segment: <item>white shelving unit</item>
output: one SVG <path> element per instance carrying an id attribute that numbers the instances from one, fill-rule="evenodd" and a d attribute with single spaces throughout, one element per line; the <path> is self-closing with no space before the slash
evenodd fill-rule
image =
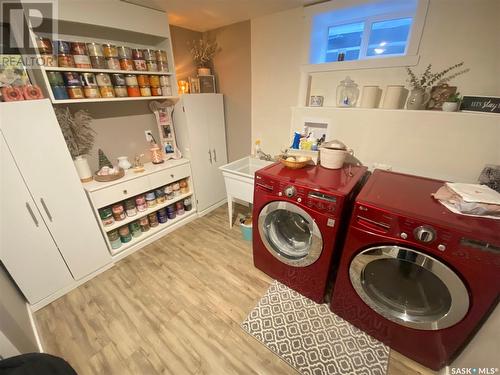
<path id="1" fill-rule="evenodd" d="M 73 99 L 63 99 L 59 100 L 55 99 L 51 99 L 53 104 L 74 104 L 78 103 L 107 102 L 114 102 L 133 101 L 156 100 L 168 100 L 177 101 L 179 97 L 173 96 L 150 96 L 146 97 L 136 97 L 102 98 L 95 98 Z"/>
<path id="2" fill-rule="evenodd" d="M 181 224 L 185 223 L 190 219 L 196 218 L 196 200 L 194 194 L 190 163 L 186 158 L 177 160 L 171 160 L 158 165 L 146 163 L 144 172 L 135 173 L 131 170 L 126 171 L 125 176 L 120 179 L 108 182 L 100 182 L 94 181 L 84 184 L 87 195 L 93 207 L 95 216 L 99 223 L 102 234 L 110 252 L 113 257 L 123 257 L 155 240 Z M 188 193 L 182 194 L 146 210 L 108 226 L 103 225 L 99 215 L 99 209 L 109 206 L 148 192 L 186 178 L 190 189 Z M 191 196 L 192 209 L 152 228 L 137 237 L 133 237 L 131 241 L 124 243 L 117 249 L 113 249 L 108 239 L 107 233 L 112 231 L 177 202 L 184 200 Z"/>
<path id="3" fill-rule="evenodd" d="M 174 74 L 170 72 L 139 71 L 116 70 L 106 69 L 82 68 L 53 67 L 42 67 L 40 68 L 46 71 L 71 72 L 77 72 L 82 73 L 86 72 L 95 73 L 101 73 L 116 74 L 114 73 L 123 74 L 133 74 L 140 75 L 138 74 L 147 75 L 157 75 L 170 76 Z"/>

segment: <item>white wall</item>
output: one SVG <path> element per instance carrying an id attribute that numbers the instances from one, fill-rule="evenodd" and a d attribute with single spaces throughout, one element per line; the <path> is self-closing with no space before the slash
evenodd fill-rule
<path id="1" fill-rule="evenodd" d="M 252 20 L 252 140 L 262 138 L 264 151 L 276 154 L 284 147 L 289 146 L 291 136 L 290 132 L 291 106 L 297 106 L 300 64 L 304 62 L 304 46 L 308 37 L 304 31 L 305 20 L 302 7 L 291 10 L 262 17 Z M 469 73 L 453 81 L 462 93 L 477 94 L 500 95 L 500 51 L 498 47 L 500 35 L 500 24 L 498 20 L 500 13 L 500 2 L 496 0 L 430 0 L 428 15 L 420 47 L 420 63 L 415 69 L 420 72 L 431 61 L 436 71 L 463 60 L 471 70 Z M 361 85 L 377 84 L 384 88 L 389 84 L 405 84 L 406 74 L 403 68 L 386 68 L 313 74 L 312 85 L 312 93 L 327 96 L 326 105 L 333 103 L 335 90 L 338 82 L 348 74 Z M 406 140 L 395 135 L 375 131 L 373 142 L 389 137 L 403 145 Z M 381 125 L 381 116 L 369 112 L 364 120 L 369 121 L 375 130 Z M 419 114 L 403 112 L 409 117 L 399 117 L 403 124 L 418 123 Z M 458 117 L 442 117 L 439 122 L 451 125 Z M 430 163 L 434 161 L 422 153 L 419 157 L 425 162 Z M 460 162 L 465 156 L 461 153 L 456 161 Z M 456 139 L 466 145 L 468 139 Z M 422 141 L 424 146 L 427 138 L 423 137 Z M 442 170 L 443 177 L 448 172 Z"/>
<path id="2" fill-rule="evenodd" d="M 485 163 L 492 164 L 500 164 L 500 116 L 492 114 L 460 113 L 450 113 L 438 111 L 411 111 L 353 108 L 319 108 L 304 107 L 294 109 L 292 129 L 302 129 L 304 122 L 330 123 L 326 139 L 340 139 L 353 149 L 356 157 L 366 166 L 373 167 L 375 162 L 391 166 L 395 171 L 454 181 L 472 182 L 476 181 Z"/>

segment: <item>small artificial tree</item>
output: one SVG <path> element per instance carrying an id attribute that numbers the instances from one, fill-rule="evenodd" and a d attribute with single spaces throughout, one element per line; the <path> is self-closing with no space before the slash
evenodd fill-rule
<path id="1" fill-rule="evenodd" d="M 193 61 L 198 68 L 204 68 L 209 67 L 213 60 L 214 56 L 218 50 L 217 42 L 211 42 L 201 39 L 197 41 L 193 40 L 190 44 L 190 52 L 192 56 Z"/>
<path id="2" fill-rule="evenodd" d="M 99 149 L 98 152 L 99 166 L 99 170 L 100 170 L 105 166 L 110 167 L 108 168 L 113 168 L 113 166 L 111 162 L 110 162 L 108 158 L 105 154 L 102 149 Z"/>

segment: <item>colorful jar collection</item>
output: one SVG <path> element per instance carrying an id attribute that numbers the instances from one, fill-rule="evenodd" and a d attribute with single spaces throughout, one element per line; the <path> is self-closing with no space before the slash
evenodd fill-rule
<path id="1" fill-rule="evenodd" d="M 118 249 L 123 243 L 127 243 L 148 230 L 184 214 L 186 212 L 192 210 L 192 201 L 191 196 L 164 207 L 159 208 L 155 211 L 143 216 L 140 214 L 146 211 L 162 205 L 180 195 L 189 193 L 188 179 L 183 179 L 173 183 L 139 195 L 103 208 L 99 209 L 99 215 L 104 227 L 112 226 L 128 217 L 138 217 L 137 219 L 128 224 L 107 232 L 108 239 L 112 249 Z"/>
<path id="2" fill-rule="evenodd" d="M 157 71 L 164 72 L 168 71 L 168 60 L 166 50 L 161 50 L 132 48 L 125 46 L 118 46 L 113 44 L 107 43 L 102 44 L 93 42 L 89 43 L 58 40 L 51 41 L 49 38 L 41 37 L 37 37 L 37 47 L 43 59 L 45 66 L 56 67 L 69 67 L 103 69 L 133 71 Z"/>
<path id="3" fill-rule="evenodd" d="M 47 76 L 55 99 L 111 98 L 118 97 L 138 97 L 161 96 L 166 94 L 171 95 L 171 91 L 165 92 L 163 86 L 158 86 L 165 82 L 165 76 L 151 75 L 143 75 L 114 73 L 110 74 L 106 73 L 76 72 L 58 72 L 48 71 Z"/>

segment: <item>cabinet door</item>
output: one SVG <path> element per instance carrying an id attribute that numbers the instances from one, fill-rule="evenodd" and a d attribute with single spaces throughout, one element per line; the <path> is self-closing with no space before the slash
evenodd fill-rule
<path id="1" fill-rule="evenodd" d="M 0 125 L 10 149 L 29 190 L 43 218 L 75 279 L 79 279 L 109 263 L 111 259 L 100 231 L 96 219 L 85 194 L 60 129 L 51 104 L 48 100 L 37 100 L 33 101 L 2 103 L 2 110 L 0 116 Z"/>
<path id="2" fill-rule="evenodd" d="M 208 208 L 216 202 L 212 189 L 212 184 L 214 165 L 214 157 L 211 146 L 209 142 L 209 134 L 207 122 L 207 115 L 209 111 L 207 101 L 203 99 L 207 94 L 194 94 L 192 95 L 184 95 L 182 98 L 186 119 L 186 123 L 188 128 L 192 169 L 196 195 L 198 211 L 202 211 Z"/>
<path id="3" fill-rule="evenodd" d="M 32 304 L 69 285 L 74 281 L 45 224 L 32 199 L 8 149 L 1 132 L 0 133 L 1 175 L 0 189 L 2 213 L 0 217 L 0 225 L 2 232 L 0 238 L 0 259 L 28 301 Z"/>
<path id="4" fill-rule="evenodd" d="M 207 125 L 209 132 L 209 140 L 213 156 L 213 160 L 211 186 L 214 203 L 216 203 L 222 200 L 226 197 L 226 193 L 224 179 L 222 175 L 222 172 L 219 167 L 227 164 L 226 138 L 223 96 L 222 94 L 209 94 L 207 100 L 209 103 L 207 107 Z"/>

